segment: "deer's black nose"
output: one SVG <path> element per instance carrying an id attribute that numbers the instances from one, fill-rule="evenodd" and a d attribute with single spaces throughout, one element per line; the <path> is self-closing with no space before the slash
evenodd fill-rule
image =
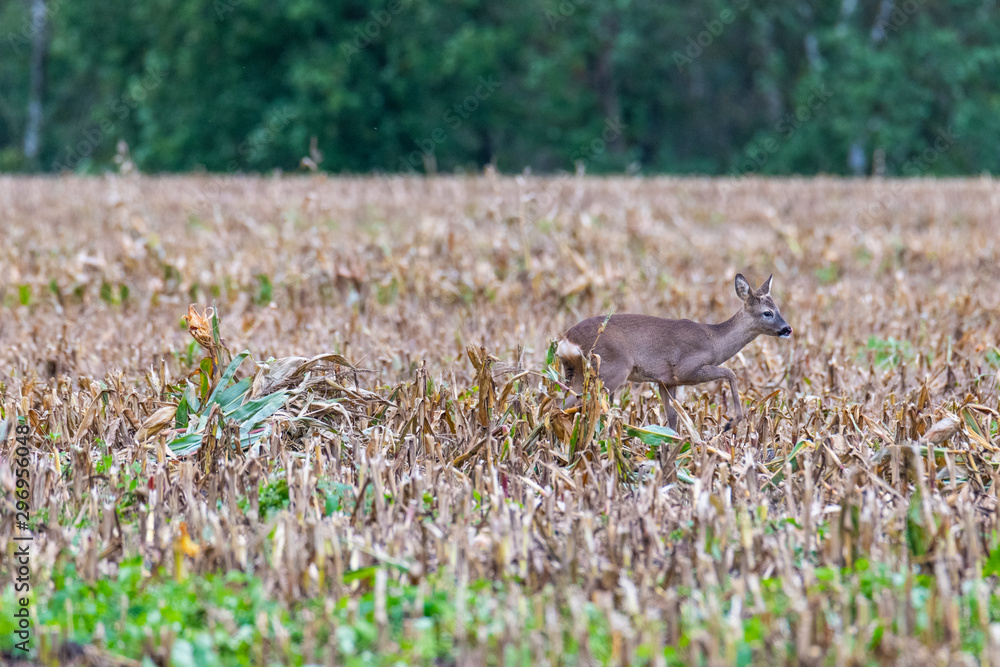
<path id="1" fill-rule="evenodd" d="M 779 336 L 782 337 L 786 337 L 790 336 L 792 332 L 792 328 L 791 327 L 786 325 L 786 326 L 782 328 L 779 332 Z"/>

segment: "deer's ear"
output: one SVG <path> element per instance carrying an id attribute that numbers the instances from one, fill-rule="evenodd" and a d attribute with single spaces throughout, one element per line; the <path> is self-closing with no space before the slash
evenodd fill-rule
<path id="1" fill-rule="evenodd" d="M 760 297 L 766 296 L 770 294 L 773 275 L 773 273 L 761 286 L 756 292 L 756 295 Z"/>
<path id="2" fill-rule="evenodd" d="M 737 274 L 735 278 L 735 288 L 737 295 L 741 301 L 746 302 L 752 293 L 752 289 L 745 277 L 741 274 Z"/>

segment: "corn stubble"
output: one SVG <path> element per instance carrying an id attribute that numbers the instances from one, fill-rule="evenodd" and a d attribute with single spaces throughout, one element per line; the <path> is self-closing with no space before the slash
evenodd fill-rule
<path id="1" fill-rule="evenodd" d="M 887 182 L 659 179 L 317 178 L 280 179 L 108 177 L 52 180 L 0 177 L 0 210 L 5 211 L 0 368 L 5 436 L 19 414 L 32 428 L 32 513 L 49 519 L 36 533 L 33 577 L 39 583 L 70 561 L 88 582 L 114 577 L 121 559 L 140 554 L 149 573 L 181 579 L 231 569 L 252 570 L 283 604 L 375 594 L 376 652 L 393 653 L 385 591 L 397 583 L 453 590 L 455 614 L 448 629 L 458 661 L 475 664 L 511 646 L 540 664 L 557 664 L 572 645 L 576 663 L 664 663 L 664 654 L 692 663 L 867 664 L 946 662 L 966 654 L 1000 665 L 1000 602 L 995 591 L 1000 563 L 997 516 L 1000 265 L 995 228 L 1000 191 L 991 180 Z M 748 419 L 726 434 L 727 398 L 720 382 L 679 391 L 679 433 L 666 431 L 662 402 L 651 386 L 630 384 L 611 402 L 591 372 L 580 407 L 567 412 L 549 341 L 583 317 L 614 311 L 721 322 L 736 305 L 729 283 L 738 269 L 757 281 L 773 270 L 777 295 L 795 334 L 788 342 L 760 338 L 728 364 L 737 374 Z M 320 615 L 304 624 L 305 662 L 345 659 L 330 629 L 337 620 Z M 465 592 L 479 580 L 495 581 L 506 593 L 486 630 Z M 289 507 L 268 514 L 260 507 L 260 488 L 279 479 L 287 481 Z M 5 508 L 0 536 L 6 572 L 14 530 Z M 876 586 L 862 584 L 879 567 L 896 574 Z M 60 643 L 58 627 L 39 629 L 48 646 Z M 6 464 L 0 472 L 6 502 L 14 483 Z M 346 489 L 344 502 L 330 511 L 330 488 Z M 142 481 L 130 496 L 117 490 L 134 476 Z M 110 454 L 115 465 L 98 475 L 94 465 Z M 9 463 L 15 441 L 5 440 L 0 455 Z M 590 633 L 595 612 L 608 637 Z M 256 638 L 279 655 L 280 640 Z"/>

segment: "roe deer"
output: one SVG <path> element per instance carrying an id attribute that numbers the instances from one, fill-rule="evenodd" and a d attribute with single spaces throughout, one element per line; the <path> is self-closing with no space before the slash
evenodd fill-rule
<path id="1" fill-rule="evenodd" d="M 569 329 L 557 345 L 556 354 L 562 361 L 572 390 L 578 395 L 583 390 L 583 355 L 593 356 L 593 365 L 607 390 L 612 393 L 626 381 L 658 383 L 670 428 L 676 428 L 677 415 L 670 401 L 674 396 L 675 387 L 725 379 L 729 382 L 736 415 L 724 428 L 728 429 L 743 418 L 735 375 L 730 369 L 720 366 L 761 334 L 787 338 L 793 331 L 782 317 L 770 294 L 773 274 L 755 292 L 741 273 L 735 276 L 736 292 L 744 307 L 729 320 L 718 324 L 707 324 L 686 320 L 674 320 L 636 314 L 621 314 L 588 318 Z M 598 333 L 606 319 L 604 331 Z"/>

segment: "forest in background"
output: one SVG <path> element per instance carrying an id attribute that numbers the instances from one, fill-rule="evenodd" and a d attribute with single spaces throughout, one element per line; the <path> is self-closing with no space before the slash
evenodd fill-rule
<path id="1" fill-rule="evenodd" d="M 976 175 L 1000 170 L 1000 13 L 994 1 L 764 2 L 749 0 L 695 0 L 678 4 L 647 0 L 420 1 L 220 0 L 84 0 L 11 0 L 0 5 L 0 171 L 97 173 L 132 165 L 145 172 L 209 171 L 237 173 L 316 169 L 337 173 L 406 172 L 424 173 L 478 170 L 491 163 L 502 172 L 550 173 L 583 169 L 590 173 Z"/>

